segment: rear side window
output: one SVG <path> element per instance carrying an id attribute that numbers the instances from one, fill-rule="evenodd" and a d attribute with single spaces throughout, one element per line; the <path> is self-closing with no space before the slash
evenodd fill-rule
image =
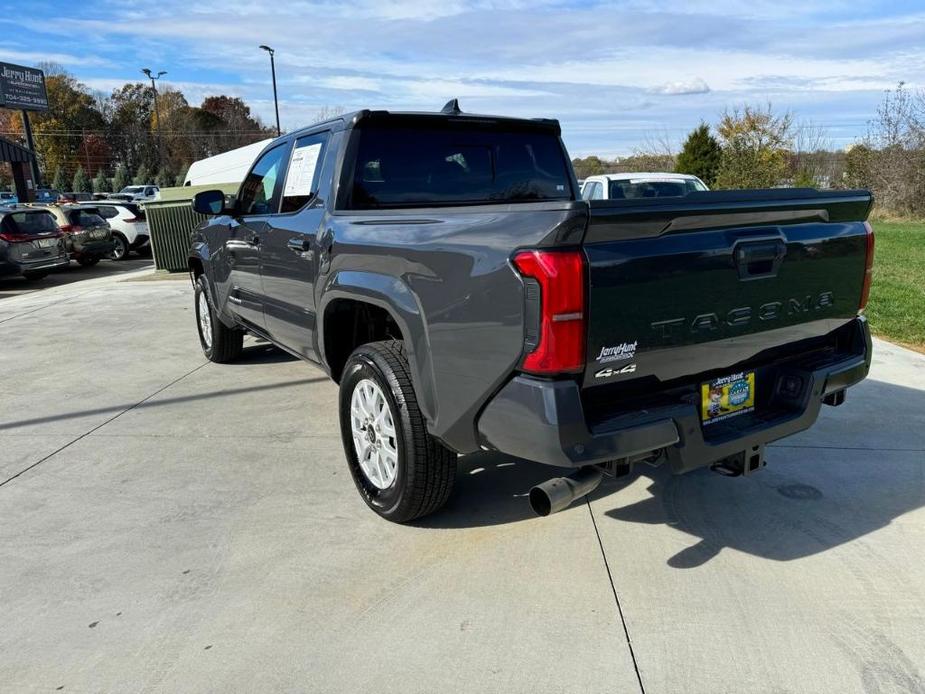
<path id="1" fill-rule="evenodd" d="M 105 223 L 103 219 L 96 211 L 74 210 L 68 216 L 71 224 L 84 228 L 104 225 Z"/>
<path id="2" fill-rule="evenodd" d="M 328 137 L 328 133 L 321 133 L 302 137 L 297 140 L 290 156 L 286 179 L 282 197 L 281 212 L 285 213 L 297 211 L 318 193 L 319 174 L 323 160 L 324 150 Z"/>
<path id="3" fill-rule="evenodd" d="M 100 216 L 105 219 L 109 219 L 114 218 L 119 214 L 116 208 L 111 206 L 102 206 L 98 208 Z"/>
<path id="4" fill-rule="evenodd" d="M 545 130 L 519 132 L 475 127 L 453 123 L 446 127 L 395 127 L 372 125 L 361 127 L 350 207 L 357 209 L 370 209 L 418 206 L 499 203 L 570 199 L 572 194 L 569 172 L 558 136 Z"/>
<path id="5" fill-rule="evenodd" d="M 50 213 L 42 212 L 34 213 L 22 212 L 20 213 L 15 213 L 9 216 L 10 221 L 16 232 L 25 235 L 33 235 L 58 231 L 54 217 Z"/>

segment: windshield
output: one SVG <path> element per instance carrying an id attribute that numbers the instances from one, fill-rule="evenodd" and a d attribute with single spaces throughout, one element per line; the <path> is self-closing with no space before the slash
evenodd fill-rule
<path id="1" fill-rule="evenodd" d="M 508 131 L 491 128 L 478 128 L 468 125 L 457 128 L 435 126 L 410 128 L 385 125 L 368 126 L 361 129 L 354 176 L 351 205 L 355 210 L 409 206 L 475 204 L 570 199 L 572 195 L 569 171 L 558 137 L 552 131 L 542 130 Z"/>
<path id="2" fill-rule="evenodd" d="M 662 197 L 679 197 L 691 192 L 708 190 L 699 180 L 689 179 L 627 179 L 625 180 L 611 180 L 609 186 L 609 198 L 614 199 L 632 199 Z"/>
<path id="3" fill-rule="evenodd" d="M 129 186 L 124 188 L 119 192 L 124 193 L 133 194 L 140 193 L 144 191 L 144 186 Z"/>

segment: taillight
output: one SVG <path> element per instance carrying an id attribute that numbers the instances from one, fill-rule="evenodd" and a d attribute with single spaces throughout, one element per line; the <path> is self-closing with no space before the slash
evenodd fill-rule
<path id="1" fill-rule="evenodd" d="M 137 223 L 143 220 L 137 217 L 132 217 L 130 218 L 126 218 L 122 220 L 123 222 L 128 223 Z"/>
<path id="2" fill-rule="evenodd" d="M 14 234 L 7 232 L 0 232 L 0 240 L 2 240 L 11 243 L 18 242 L 22 242 L 31 240 L 31 237 L 26 236 L 21 234 Z"/>
<path id="3" fill-rule="evenodd" d="M 859 307 L 859 311 L 865 309 L 868 302 L 871 287 L 875 242 L 873 229 L 869 222 L 865 222 L 866 234 L 866 254 L 865 271 Z"/>
<path id="4" fill-rule="evenodd" d="M 537 374 L 550 374 L 581 371 L 584 367 L 585 359 L 586 310 L 585 303 L 585 266 L 583 254 L 578 251 L 550 251 L 533 250 L 518 253 L 512 261 L 522 275 L 535 281 L 539 288 L 538 333 L 533 340 L 528 340 L 529 351 L 523 360 L 522 370 Z"/>
<path id="5" fill-rule="evenodd" d="M 61 225 L 59 228 L 60 231 L 64 233 L 71 233 L 69 232 L 75 231 L 75 229 L 72 225 L 68 224 L 64 225 Z"/>

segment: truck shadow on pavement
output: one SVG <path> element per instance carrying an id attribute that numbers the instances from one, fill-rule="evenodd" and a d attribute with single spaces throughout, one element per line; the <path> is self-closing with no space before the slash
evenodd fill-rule
<path id="1" fill-rule="evenodd" d="M 726 478 L 704 469 L 682 476 L 672 476 L 666 466 L 641 469 L 628 503 L 621 503 L 621 494 L 613 496 L 613 508 L 604 513 L 609 519 L 636 524 L 663 524 L 700 539 L 696 543 L 666 559 L 669 566 L 681 569 L 701 566 L 728 548 L 775 561 L 789 561 L 814 555 L 855 540 L 889 525 L 893 520 L 925 505 L 925 440 L 919 420 L 925 409 L 925 391 L 868 379 L 857 390 L 850 416 L 830 415 L 808 433 L 772 444 L 767 450 L 768 468 L 744 478 Z M 645 498 L 639 500 L 641 479 L 650 480 Z M 596 493 L 603 495 L 613 489 L 614 481 L 608 481 Z"/>
<path id="2" fill-rule="evenodd" d="M 918 420 L 925 411 L 925 391 L 871 380 L 859 387 L 851 415 L 830 414 L 807 434 L 784 440 L 768 448 L 768 468 L 743 478 L 727 478 L 705 469 L 674 477 L 665 464 L 655 469 L 641 463 L 627 478 L 606 479 L 590 498 L 600 534 L 632 531 L 637 538 L 640 530 L 614 528 L 608 521 L 641 525 L 664 525 L 698 539 L 694 544 L 666 558 L 667 565 L 680 569 L 702 566 L 728 548 L 773 561 L 791 561 L 824 552 L 888 526 L 894 519 L 925 505 L 925 434 Z M 534 518 L 526 497 L 531 486 L 567 471 L 522 461 L 495 453 L 479 453 L 460 459 L 456 490 L 446 509 L 418 523 L 424 527 L 459 528 L 503 524 Z M 564 513 L 587 512 L 578 501 Z M 879 411 L 879 419 L 868 415 Z"/>

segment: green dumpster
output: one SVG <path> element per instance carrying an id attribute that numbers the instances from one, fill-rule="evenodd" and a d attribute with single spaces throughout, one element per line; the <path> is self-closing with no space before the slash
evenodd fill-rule
<path id="1" fill-rule="evenodd" d="M 161 196 L 159 200 L 144 204 L 156 269 L 160 270 L 175 271 L 185 271 L 188 267 L 187 262 L 192 232 L 206 217 L 193 211 L 191 204 L 194 195 L 204 190 L 219 189 L 226 193 L 233 194 L 237 193 L 238 183 L 232 184 L 166 188 L 161 190 Z"/>

